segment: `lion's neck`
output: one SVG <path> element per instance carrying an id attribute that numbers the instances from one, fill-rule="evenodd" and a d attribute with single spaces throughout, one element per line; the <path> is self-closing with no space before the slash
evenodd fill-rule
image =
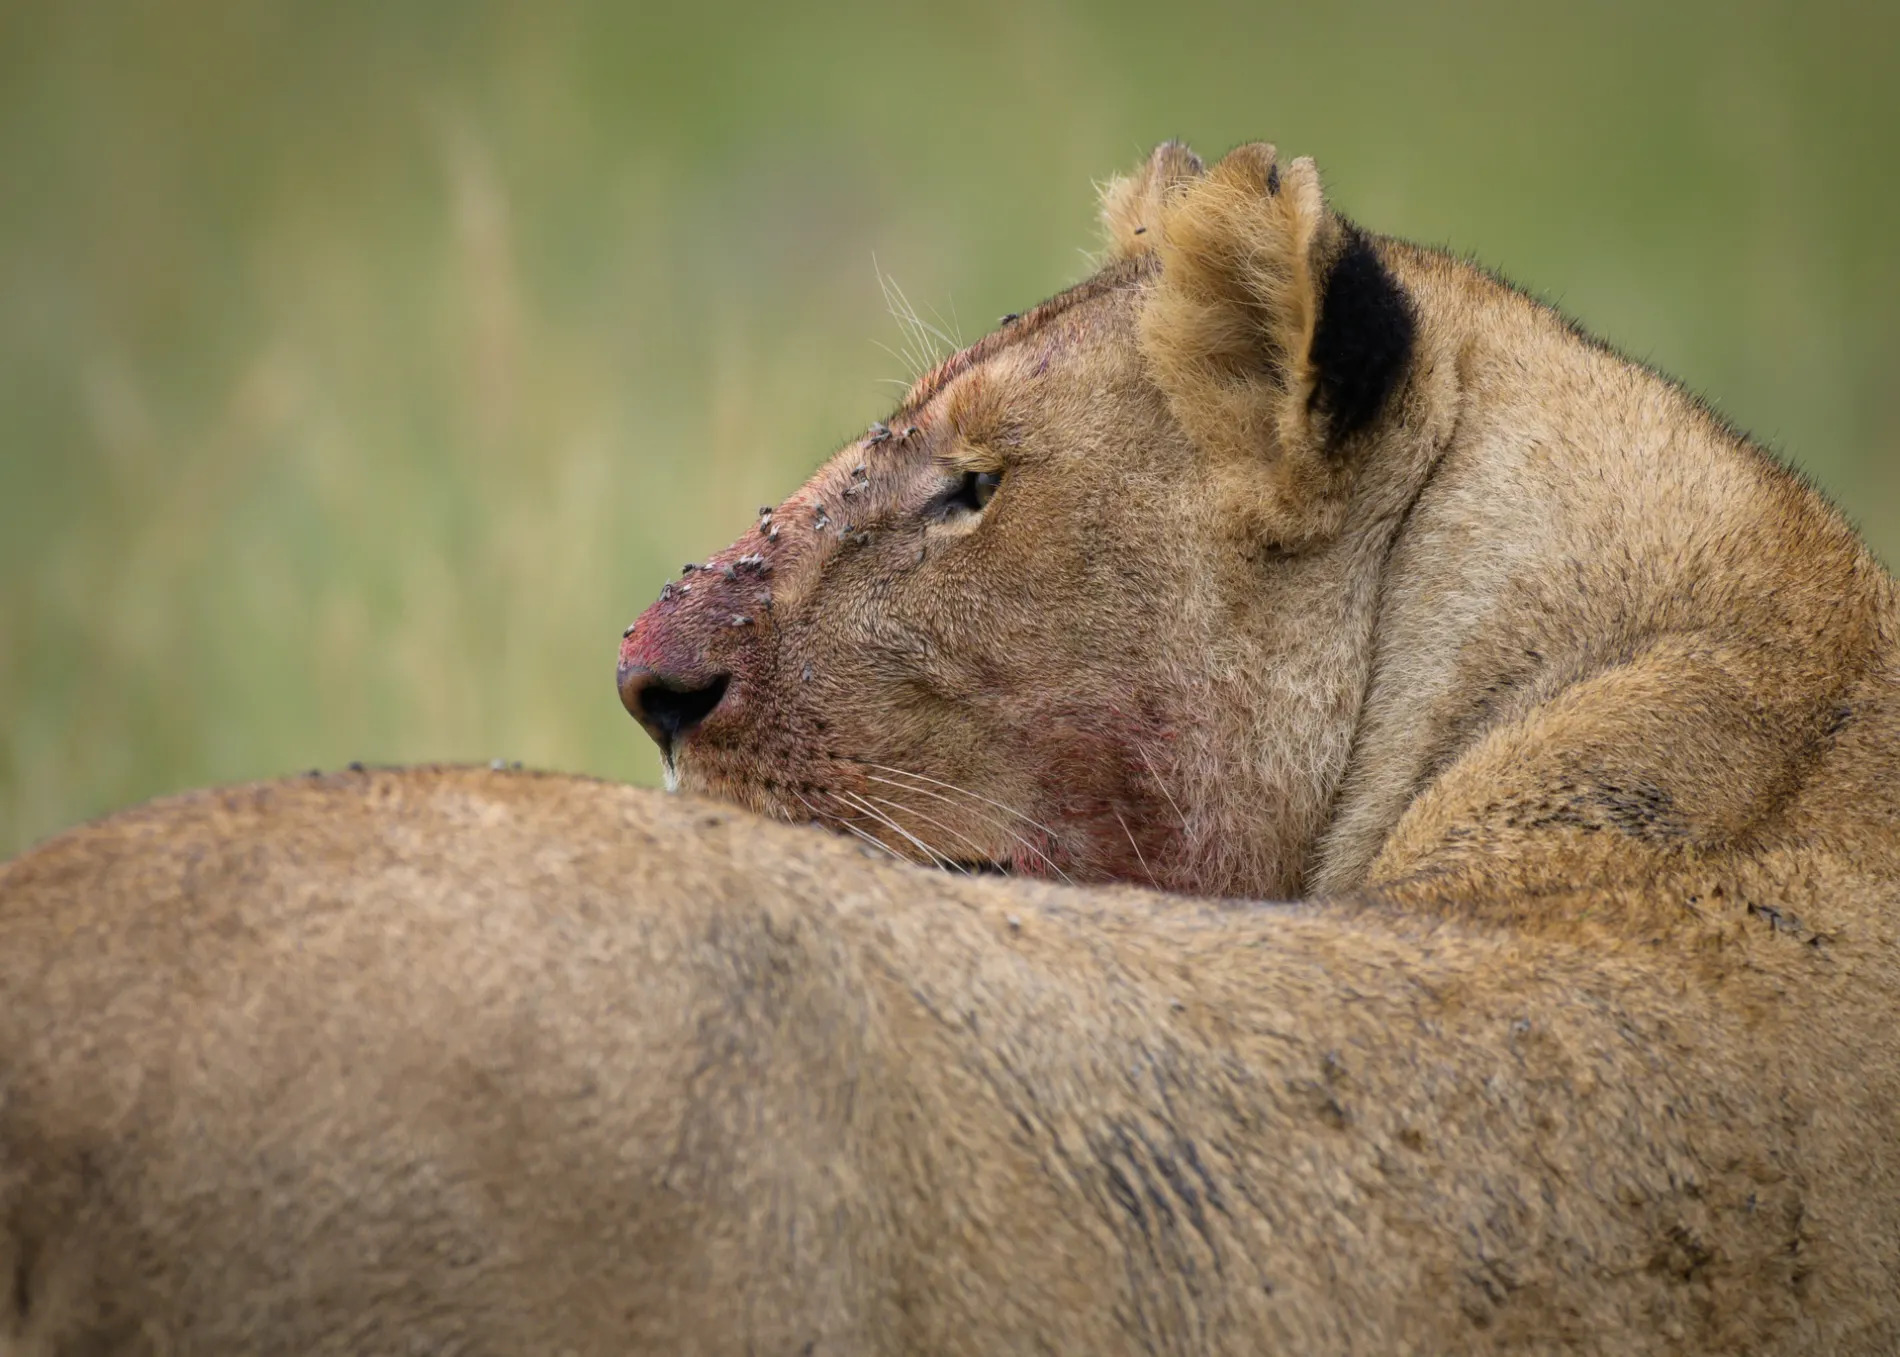
<path id="1" fill-rule="evenodd" d="M 1596 818 L 1629 831 L 1704 831 L 1709 841 L 1743 833 L 1785 776 L 1786 753 L 1839 685 L 1810 668 L 1816 655 L 1871 655 L 1886 594 L 1867 585 L 1867 555 L 1819 498 L 1725 433 L 1685 396 L 1653 375 L 1576 339 L 1554 318 L 1507 292 L 1474 307 L 1467 282 L 1458 296 L 1421 297 L 1425 313 L 1464 317 L 1432 336 L 1434 365 L 1456 376 L 1454 429 L 1380 563 L 1364 688 L 1350 757 L 1304 877 L 1307 893 L 1338 893 L 1446 858 L 1526 849 L 1532 836 L 1522 807 L 1555 807 L 1545 838 Z M 1699 765 L 1668 755 L 1681 745 L 1719 750 Z M 1424 290 L 1447 287 L 1443 268 L 1410 283 Z M 1838 634 L 1823 638 L 1813 620 L 1826 614 Z M 1761 736 L 1764 709 L 1777 728 Z M 1691 687 L 1699 703 L 1676 702 Z"/>
<path id="2" fill-rule="evenodd" d="M 1185 760 L 1183 803 L 1197 808 L 1190 836 L 1196 850 L 1175 886 L 1202 894 L 1287 900 L 1309 893 L 1353 765 L 1380 640 L 1383 591 L 1391 554 L 1458 431 L 1456 364 L 1434 352 L 1413 381 L 1401 429 L 1374 451 L 1340 534 L 1329 550 L 1277 562 L 1270 589 L 1237 589 L 1239 601 L 1205 624 L 1207 634 L 1269 639 L 1237 650 L 1214 691 L 1200 696 L 1199 711 L 1228 715 L 1196 730 L 1202 747 Z M 1420 344 L 1447 348 L 1447 338 L 1427 323 L 1421 325 Z M 1248 761 L 1231 758 L 1235 747 L 1255 751 Z"/>

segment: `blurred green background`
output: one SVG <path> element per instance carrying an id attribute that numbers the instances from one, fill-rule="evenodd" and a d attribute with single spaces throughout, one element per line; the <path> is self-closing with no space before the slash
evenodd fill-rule
<path id="1" fill-rule="evenodd" d="M 0 854 L 80 818 L 169 789 L 347 762 L 506 758 L 651 781 L 657 768 L 610 684 L 618 633 L 680 563 L 726 543 L 833 446 L 887 408 L 908 371 L 878 272 L 963 338 L 1086 273 L 1095 238 L 1093 186 L 1169 135 L 1211 154 L 1255 136 L 1319 158 L 1336 201 L 1371 227 L 1472 252 L 1697 389 L 1827 486 L 1890 562 L 1900 558 L 1897 130 L 1900 7 L 1736 4 L 1087 4 L 1049 0 L 828 6 L 505 3 L 0 3 Z"/>

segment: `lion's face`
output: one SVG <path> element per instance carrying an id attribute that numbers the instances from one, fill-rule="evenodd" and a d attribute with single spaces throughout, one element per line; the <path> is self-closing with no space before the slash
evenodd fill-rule
<path id="1" fill-rule="evenodd" d="M 1126 268 L 1100 286 L 1014 321 L 919 382 L 900 410 L 841 451 L 735 544 L 670 587 L 627 637 L 622 659 L 695 688 L 725 682 L 716 707 L 668 743 L 681 784 L 775 814 L 845 824 L 912 856 L 1050 875 L 1145 878 L 1179 857 L 1182 826 L 1162 777 L 1184 720 L 1182 666 L 1201 654 L 1185 581 L 1207 578 L 1209 550 L 1192 495 L 1197 455 L 1143 370 L 1135 339 L 1136 271 Z M 679 696 L 649 687 L 635 703 L 660 710 Z"/>
<path id="2" fill-rule="evenodd" d="M 1329 618 L 1309 603 L 1328 556 L 1324 545 L 1265 530 L 1236 498 L 1232 450 L 1188 427 L 1154 346 L 1163 259 L 1141 248 L 1112 263 L 1096 278 L 1003 326 L 917 382 L 899 410 L 843 450 L 729 548 L 670 585 L 627 633 L 620 654 L 622 699 L 660 743 L 678 783 L 782 818 L 819 820 L 924 862 L 1081 880 L 1124 879 L 1182 889 L 1290 890 L 1328 765 L 1344 757 L 1313 729 L 1331 700 L 1290 657 L 1327 649 Z M 1160 212 L 1167 187 L 1200 172 L 1167 147 L 1128 193 L 1131 212 Z M 1212 718 L 1280 703 L 1286 679 L 1302 690 L 1280 748 L 1250 750 L 1262 724 Z M 1239 824 L 1264 826 L 1253 846 Z"/>

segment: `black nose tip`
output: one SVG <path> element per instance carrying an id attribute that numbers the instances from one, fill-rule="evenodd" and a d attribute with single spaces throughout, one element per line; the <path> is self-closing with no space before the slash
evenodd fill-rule
<path id="1" fill-rule="evenodd" d="M 665 751 L 708 717 L 723 699 L 730 685 L 730 675 L 721 673 L 700 681 L 669 675 L 636 664 L 621 666 L 618 673 L 619 694 L 625 707 Z"/>

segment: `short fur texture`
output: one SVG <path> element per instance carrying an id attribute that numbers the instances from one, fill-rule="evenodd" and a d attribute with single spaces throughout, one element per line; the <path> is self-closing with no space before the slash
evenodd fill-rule
<path id="1" fill-rule="evenodd" d="M 1889 896 L 1847 862 L 1816 869 L 1795 900 L 1771 869 L 1716 879 L 1690 857 L 1657 880 L 1501 895 L 1454 907 L 1431 879 L 1308 906 L 1221 905 L 1124 890 L 962 877 L 868 858 L 858 844 L 689 798 L 530 774 L 418 770 L 301 779 L 176 798 L 67 834 L 0 870 L 0 1351 L 47 1353 L 778 1353 L 1891 1352 L 1900 1336 L 1894 1151 L 1896 975 Z M 1635 790 L 1574 808 L 1605 839 L 1656 820 Z"/>
<path id="2" fill-rule="evenodd" d="M 599 783 L 476 772 L 359 773 L 183 797 L 73 832 L 0 870 L 0 1280 L 0 1344 L 10 1351 L 1141 1352 L 1893 1352 L 1900 1337 L 1900 606 L 1893 583 L 1822 500 L 1676 389 L 1463 263 L 1363 233 L 1327 208 L 1312 166 L 1254 145 L 1209 168 L 1172 146 L 1105 195 L 1112 257 L 1099 275 L 948 360 L 743 540 L 669 588 L 623 641 L 623 693 L 715 694 L 668 746 L 681 781 L 783 819 L 818 819 L 866 843 Z M 1314 903 L 1252 906 L 932 872 L 865 852 L 1042 876 Z"/>

